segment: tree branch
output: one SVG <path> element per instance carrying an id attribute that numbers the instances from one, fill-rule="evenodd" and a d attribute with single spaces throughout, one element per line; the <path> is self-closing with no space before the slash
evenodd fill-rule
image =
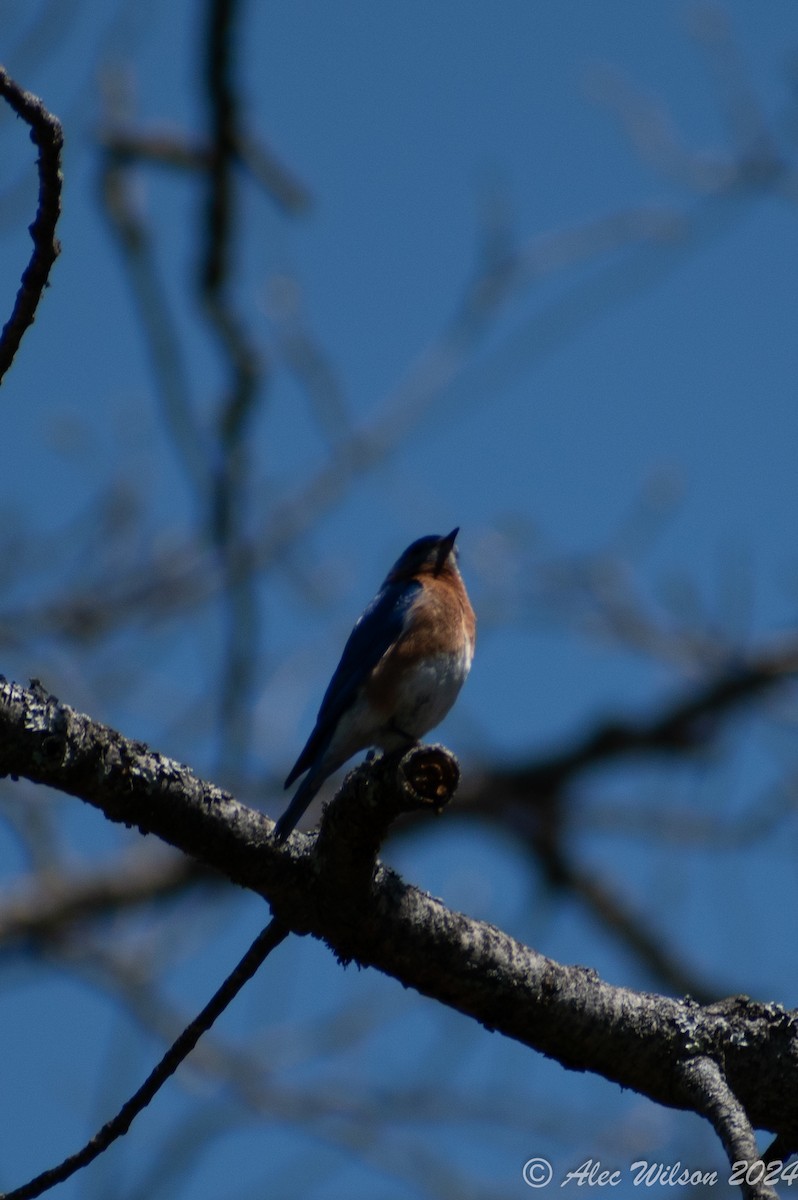
<path id="1" fill-rule="evenodd" d="M 548 756 L 539 761 L 509 769 L 496 778 L 506 793 L 551 794 L 585 770 L 626 758 L 644 755 L 683 755 L 703 749 L 712 742 L 722 720 L 745 704 L 772 690 L 798 674 L 798 641 L 788 638 L 782 643 L 745 655 L 741 654 L 718 669 L 708 678 L 649 717 L 639 720 L 620 718 L 593 730 L 558 756 Z"/>
<path id="2" fill-rule="evenodd" d="M 724 1076 L 752 1126 L 795 1138 L 798 1133 L 798 1014 L 740 997 L 707 1006 L 607 985 L 588 968 L 558 964 L 490 925 L 451 910 L 377 862 L 367 875 L 368 902 L 348 903 L 346 856 L 335 843 L 382 820 L 381 805 L 404 807 L 395 794 L 403 787 L 394 761 L 385 757 L 351 771 L 318 839 L 295 834 L 281 850 L 271 841 L 273 823 L 182 766 L 59 703 L 40 688 L 0 684 L 0 774 L 24 776 L 76 796 L 102 810 L 108 818 L 154 834 L 266 898 L 279 921 L 289 930 L 323 939 L 339 958 L 372 967 L 575 1070 L 590 1070 L 667 1106 L 706 1113 L 684 1066 L 698 1055 L 723 1064 Z M 345 828 L 333 815 L 342 803 L 352 815 Z"/>
<path id="3" fill-rule="evenodd" d="M 0 1200 L 30 1200 L 69 1178 L 98 1157 L 116 1140 L 127 1132 L 136 1116 L 148 1105 L 163 1085 L 190 1053 L 200 1038 L 212 1025 L 256 972 L 270 952 L 284 940 L 289 931 L 274 919 L 258 935 L 237 965 L 199 1014 L 182 1032 L 144 1082 L 115 1115 L 85 1146 L 53 1168 L 46 1170 L 24 1185 L 0 1196 Z"/>
<path id="4" fill-rule="evenodd" d="M 718 1134 L 732 1166 L 740 1162 L 748 1164 L 741 1186 L 745 1200 L 777 1200 L 777 1193 L 764 1181 L 765 1167 L 762 1163 L 762 1177 L 755 1182 L 749 1182 L 749 1169 L 761 1160 L 753 1129 L 745 1111 L 730 1088 L 717 1062 L 707 1057 L 697 1057 L 684 1064 L 684 1076 L 697 1101 L 698 1108 L 710 1121 Z M 754 1170 L 751 1174 L 752 1179 L 758 1173 Z"/>
<path id="5" fill-rule="evenodd" d="M 0 382 L 12 363 L 25 331 L 33 323 L 38 305 L 47 283 L 50 270 L 60 251 L 60 245 L 54 234 L 60 212 L 62 176 L 61 159 L 63 132 L 58 118 L 48 111 L 40 99 L 14 82 L 4 68 L 0 67 L 0 95 L 29 126 L 31 139 L 38 148 L 39 197 L 36 217 L 29 228 L 34 248 L 28 265 L 23 274 L 13 310 L 0 335 Z"/>

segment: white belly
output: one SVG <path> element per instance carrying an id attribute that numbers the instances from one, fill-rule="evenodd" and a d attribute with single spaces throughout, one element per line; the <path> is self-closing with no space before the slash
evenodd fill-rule
<path id="1" fill-rule="evenodd" d="M 400 745 L 409 737 L 419 739 L 442 722 L 454 703 L 470 669 L 472 655 L 470 649 L 459 654 L 441 654 L 424 661 L 410 671 L 405 672 L 397 689 L 394 715 L 389 728 L 383 730 L 376 744 L 386 750 Z"/>
<path id="2" fill-rule="evenodd" d="M 469 672 L 473 656 L 473 644 L 465 639 L 462 653 L 441 654 L 425 659 L 411 670 L 404 669 L 397 684 L 389 716 L 377 712 L 366 696 L 365 689 L 361 690 L 354 703 L 340 718 L 325 756 L 329 771 L 335 770 L 358 750 L 373 746 L 389 751 L 406 746 L 409 741 L 419 740 L 442 721 L 452 707 Z"/>

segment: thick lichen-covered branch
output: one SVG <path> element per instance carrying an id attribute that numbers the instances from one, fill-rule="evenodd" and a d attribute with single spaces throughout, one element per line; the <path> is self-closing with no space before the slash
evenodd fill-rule
<path id="1" fill-rule="evenodd" d="M 382 821 L 374 790 L 399 812 L 406 803 L 391 793 L 407 784 L 385 759 L 359 767 L 349 775 L 319 837 L 294 835 L 282 850 L 271 841 L 272 822 L 177 763 L 63 705 L 37 686 L 29 690 L 6 682 L 0 686 L 0 774 L 22 776 L 77 796 L 110 818 L 159 837 L 266 898 L 284 928 L 325 941 L 339 959 L 374 967 L 425 995 L 576 1070 L 589 1070 L 665 1105 L 707 1114 L 706 1098 L 698 1095 L 690 1065 L 695 1058 L 723 1064 L 723 1076 L 750 1125 L 794 1138 L 798 1129 L 798 1017 L 776 1005 L 760 1004 L 741 996 L 710 1006 L 608 985 L 587 967 L 560 965 L 487 923 L 450 909 L 368 856 L 353 899 L 335 840 L 348 834 L 332 814 L 336 805 L 347 805 L 352 821 Z"/>

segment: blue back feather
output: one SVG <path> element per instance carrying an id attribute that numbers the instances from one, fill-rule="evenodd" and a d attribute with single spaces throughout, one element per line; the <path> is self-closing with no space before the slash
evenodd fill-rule
<path id="1" fill-rule="evenodd" d="M 386 583 L 366 608 L 350 634 L 339 662 L 323 698 L 313 732 L 286 781 L 286 787 L 311 766 L 327 740 L 331 737 L 341 716 L 353 702 L 359 689 L 377 664 L 403 630 L 408 611 L 423 585 L 413 579 Z"/>

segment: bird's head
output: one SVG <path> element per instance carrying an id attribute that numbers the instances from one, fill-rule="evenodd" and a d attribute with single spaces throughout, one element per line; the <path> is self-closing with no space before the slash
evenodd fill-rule
<path id="1" fill-rule="evenodd" d="M 423 537 L 413 542 L 402 554 L 393 566 L 387 577 L 386 582 L 396 582 L 413 578 L 419 575 L 429 575 L 438 576 L 446 569 L 457 571 L 457 552 L 455 541 L 459 530 L 459 526 L 445 536 L 431 535 Z"/>

